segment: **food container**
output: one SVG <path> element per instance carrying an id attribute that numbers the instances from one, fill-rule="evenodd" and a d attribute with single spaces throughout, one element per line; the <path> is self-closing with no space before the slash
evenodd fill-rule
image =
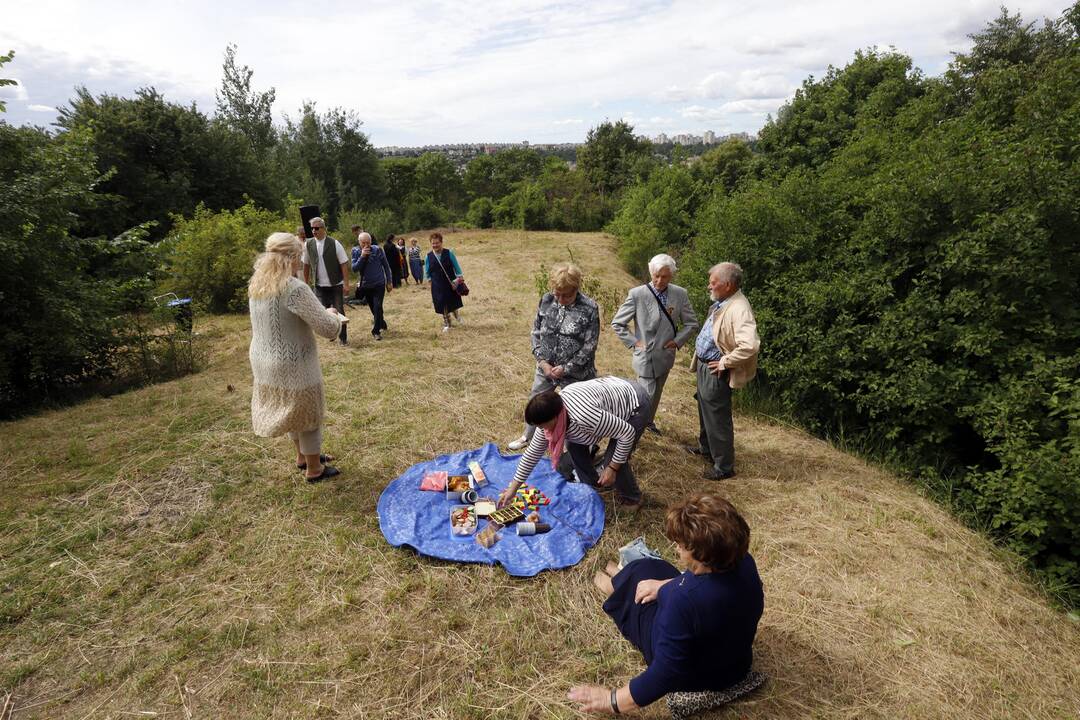
<path id="1" fill-rule="evenodd" d="M 469 538 L 477 531 L 477 520 L 474 508 L 468 505 L 456 505 L 451 508 L 449 513 L 451 536 L 455 538 Z"/>
<path id="2" fill-rule="evenodd" d="M 469 490 L 470 486 L 468 476 L 464 475 L 448 475 L 446 483 L 446 499 L 455 502 L 460 502 L 462 498 L 462 493 Z"/>

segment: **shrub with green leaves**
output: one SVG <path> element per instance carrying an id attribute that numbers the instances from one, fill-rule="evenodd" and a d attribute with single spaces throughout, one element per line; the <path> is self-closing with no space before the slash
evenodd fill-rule
<path id="1" fill-rule="evenodd" d="M 291 231 L 296 228 L 274 212 L 258 208 L 250 202 L 234 211 L 213 212 L 201 205 L 190 218 L 174 217 L 174 228 L 166 240 L 167 258 L 166 288 L 183 297 L 191 297 L 196 304 L 213 312 L 239 312 L 247 309 L 246 289 L 256 255 L 263 250 L 265 240 L 272 232 Z"/>
<path id="2" fill-rule="evenodd" d="M 733 195 L 714 194 L 696 215 L 696 236 L 681 275 L 695 298 L 703 299 L 707 268 L 722 259 L 742 263 L 762 337 L 761 382 L 812 429 L 847 438 L 904 464 L 934 487 L 945 487 L 952 507 L 1039 567 L 1055 588 L 1076 599 L 1080 575 L 1080 400 L 1080 192 L 1080 3 L 1039 31 L 1004 12 L 940 78 L 926 79 L 895 54 L 859 53 L 850 65 L 807 84 L 761 136 L 768 179 L 744 182 Z"/>

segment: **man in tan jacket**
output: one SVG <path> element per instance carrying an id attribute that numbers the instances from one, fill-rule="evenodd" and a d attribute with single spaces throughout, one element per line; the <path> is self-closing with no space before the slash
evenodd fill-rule
<path id="1" fill-rule="evenodd" d="M 704 478 L 712 480 L 726 479 L 735 476 L 732 407 L 732 390 L 746 385 L 755 376 L 760 342 L 752 309 L 741 290 L 743 271 L 736 263 L 724 262 L 711 267 L 708 285 L 713 304 L 695 343 L 695 355 L 690 368 L 696 372 L 700 433 L 698 446 L 686 446 L 689 452 L 712 458 L 712 467 L 705 471 Z"/>

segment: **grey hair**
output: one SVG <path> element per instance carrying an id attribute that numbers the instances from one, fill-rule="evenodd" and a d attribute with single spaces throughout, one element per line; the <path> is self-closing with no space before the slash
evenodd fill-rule
<path id="1" fill-rule="evenodd" d="M 715 274 L 719 276 L 720 281 L 725 283 L 730 282 L 734 284 L 737 289 L 741 289 L 743 278 L 743 270 L 738 264 L 731 262 L 722 262 L 711 267 L 709 273 L 710 277 Z"/>
<path id="2" fill-rule="evenodd" d="M 317 220 L 324 228 L 326 224 L 324 219 L 320 217 L 316 216 L 317 217 L 312 217 L 309 221 L 309 226 L 313 226 Z"/>
<path id="3" fill-rule="evenodd" d="M 656 255 L 649 261 L 648 266 L 650 275 L 658 272 L 665 267 L 669 268 L 673 276 L 677 270 L 676 261 L 670 255 L 661 253 Z"/>

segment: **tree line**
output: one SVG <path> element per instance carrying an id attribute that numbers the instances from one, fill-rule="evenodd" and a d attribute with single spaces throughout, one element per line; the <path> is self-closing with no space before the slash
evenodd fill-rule
<path id="1" fill-rule="evenodd" d="M 849 64 L 808 80 L 763 128 L 754 146 L 723 145 L 688 167 L 678 162 L 658 168 L 628 188 L 608 229 L 619 235 L 622 257 L 636 271 L 659 250 L 677 253 L 683 262 L 682 277 L 704 313 L 706 269 L 719 260 L 737 260 L 744 267 L 763 342 L 755 401 L 780 410 L 818 434 L 839 439 L 908 471 L 958 514 L 1031 562 L 1051 590 L 1075 605 L 1080 597 L 1080 261 L 1080 4 L 1039 28 L 1003 10 L 938 77 L 927 77 L 901 52 L 862 51 Z"/>

